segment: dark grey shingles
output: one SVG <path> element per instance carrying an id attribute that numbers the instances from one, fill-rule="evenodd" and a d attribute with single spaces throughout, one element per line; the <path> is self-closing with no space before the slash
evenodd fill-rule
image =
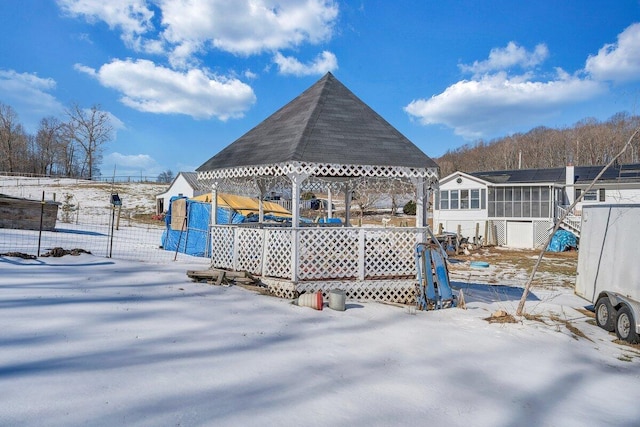
<path id="1" fill-rule="evenodd" d="M 358 98 L 331 74 L 327 73 L 324 77 L 293 100 L 214 156 L 196 170 L 200 171 L 245 166 L 285 163 L 291 161 L 364 165 L 381 165 L 422 168 L 437 167 L 436 163 L 379 115 Z"/>
<path id="2" fill-rule="evenodd" d="M 529 169 L 496 171 L 476 172 L 471 173 L 471 175 L 492 183 L 498 184 L 537 183 L 548 183 L 565 184 L 565 174 L 566 168 L 551 168 Z M 640 182 L 640 164 L 629 164 L 625 165 L 615 165 L 607 169 L 600 179 L 600 181 L 611 181 Z M 601 171 L 604 166 L 577 166 L 574 168 L 575 184 L 589 184 Z"/>

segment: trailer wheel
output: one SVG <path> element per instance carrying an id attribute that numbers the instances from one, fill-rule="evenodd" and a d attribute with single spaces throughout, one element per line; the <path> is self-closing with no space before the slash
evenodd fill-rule
<path id="1" fill-rule="evenodd" d="M 640 338 L 636 332 L 635 323 L 632 312 L 629 307 L 625 305 L 618 312 L 616 320 L 616 333 L 619 339 L 624 340 L 632 344 L 637 344 L 640 340 Z"/>
<path id="2" fill-rule="evenodd" d="M 595 306 L 595 317 L 597 325 L 601 328 L 609 332 L 615 331 L 615 326 L 616 318 L 617 314 L 610 301 L 608 297 L 605 296 L 598 299 Z"/>

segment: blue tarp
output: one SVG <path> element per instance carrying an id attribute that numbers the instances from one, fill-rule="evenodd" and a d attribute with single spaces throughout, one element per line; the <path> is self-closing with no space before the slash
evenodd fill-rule
<path id="1" fill-rule="evenodd" d="M 179 252 L 194 256 L 198 256 L 202 257 L 209 256 L 209 226 L 211 214 L 211 204 L 187 199 L 184 197 L 172 197 L 170 200 L 169 208 L 165 218 L 166 228 L 162 236 L 162 247 L 166 250 L 175 252 L 177 247 Z M 187 223 L 184 231 L 171 229 L 171 220 L 172 216 L 171 207 L 172 202 L 180 198 L 186 199 L 186 209 Z M 217 212 L 218 224 L 235 224 L 242 223 L 246 217 L 231 209 L 218 207 Z"/>
<path id="2" fill-rule="evenodd" d="M 562 252 L 567 250 L 571 248 L 577 248 L 577 240 L 576 236 L 572 233 L 568 231 L 562 229 L 557 231 L 552 238 L 546 250 L 550 252 Z"/>

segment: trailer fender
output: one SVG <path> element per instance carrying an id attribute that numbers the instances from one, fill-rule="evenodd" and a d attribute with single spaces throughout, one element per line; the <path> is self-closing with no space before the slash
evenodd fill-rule
<path id="1" fill-rule="evenodd" d="M 624 304 L 630 309 L 634 319 L 635 323 L 635 329 L 636 333 L 640 334 L 640 302 L 634 300 L 628 297 L 615 292 L 608 291 L 600 292 L 599 298 L 606 295 L 609 299 L 613 307 L 618 311 Z"/>

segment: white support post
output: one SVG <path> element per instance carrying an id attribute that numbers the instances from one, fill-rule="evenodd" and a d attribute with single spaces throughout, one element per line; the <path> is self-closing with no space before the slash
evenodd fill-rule
<path id="1" fill-rule="evenodd" d="M 299 261 L 298 257 L 299 253 L 299 236 L 298 238 L 300 219 L 300 195 L 302 183 L 308 178 L 307 174 L 292 173 L 287 176 L 291 179 L 292 185 L 292 225 L 291 230 L 292 234 L 291 239 L 292 244 L 291 261 L 291 280 L 295 283 L 297 282 Z"/>
<path id="2" fill-rule="evenodd" d="M 366 253 L 365 255 L 366 247 L 366 243 L 365 228 L 360 227 L 358 231 L 359 235 L 359 239 L 358 244 L 359 245 L 358 252 L 358 272 L 359 280 L 364 281 L 366 272 L 365 271 L 366 266 L 365 265 Z"/>
<path id="3" fill-rule="evenodd" d="M 211 211 L 211 224 L 216 226 L 217 222 L 217 206 L 218 182 L 214 182 L 212 185 Z"/>
<path id="4" fill-rule="evenodd" d="M 259 192 L 258 198 L 259 204 L 259 216 L 258 220 L 261 225 L 264 221 L 264 202 L 265 186 L 261 183 L 260 182 L 256 183 L 257 188 L 258 186 Z"/>
<path id="5" fill-rule="evenodd" d="M 345 192 L 345 224 L 346 228 L 351 226 L 350 221 L 350 212 L 352 195 L 352 191 L 349 185 L 345 184 L 344 188 Z"/>
<path id="6" fill-rule="evenodd" d="M 425 194 L 424 178 L 420 177 L 416 179 L 416 227 L 420 228 L 425 227 L 426 223 L 425 219 L 428 203 L 426 199 Z"/>
<path id="7" fill-rule="evenodd" d="M 327 218 L 333 218 L 332 197 L 332 192 L 331 185 L 329 185 L 327 189 Z"/>

